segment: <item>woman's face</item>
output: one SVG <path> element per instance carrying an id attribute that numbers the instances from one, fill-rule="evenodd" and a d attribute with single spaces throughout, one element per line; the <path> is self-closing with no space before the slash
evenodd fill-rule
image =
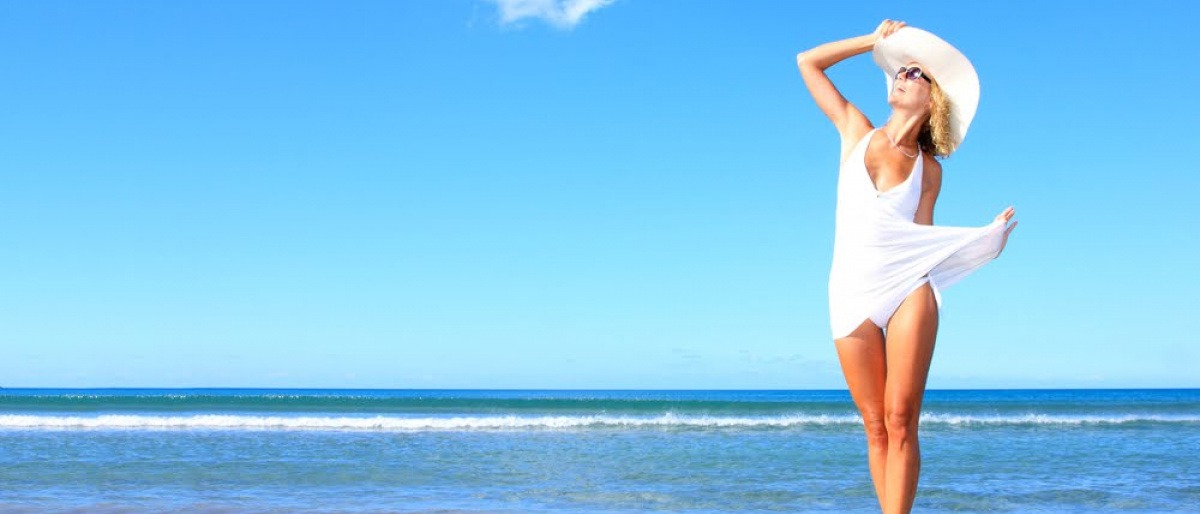
<path id="1" fill-rule="evenodd" d="M 918 67 L 925 76 L 926 70 L 920 63 L 913 61 L 904 66 L 905 71 L 894 77 L 892 90 L 889 96 L 889 102 L 894 108 L 911 110 L 919 112 L 926 112 L 930 109 L 931 89 L 931 83 L 922 77 L 909 80 L 907 68 Z"/>

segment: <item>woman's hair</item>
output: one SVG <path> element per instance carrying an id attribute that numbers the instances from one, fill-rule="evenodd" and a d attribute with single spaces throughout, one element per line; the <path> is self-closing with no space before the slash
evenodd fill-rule
<path id="1" fill-rule="evenodd" d="M 943 158 L 948 157 L 952 151 L 952 138 L 950 124 L 951 103 L 935 80 L 931 84 L 930 96 L 932 103 L 929 119 L 922 128 L 918 136 L 918 143 L 922 151 Z"/>

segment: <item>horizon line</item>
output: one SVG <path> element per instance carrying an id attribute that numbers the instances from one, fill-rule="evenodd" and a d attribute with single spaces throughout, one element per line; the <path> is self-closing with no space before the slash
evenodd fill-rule
<path id="1" fill-rule="evenodd" d="M 0 386 L 0 390 L 19 390 L 42 389 L 67 390 L 137 390 L 141 389 L 166 390 L 326 390 L 359 391 L 635 391 L 658 392 L 730 392 L 734 391 L 757 392 L 772 392 L 821 391 L 844 392 L 848 388 L 825 389 L 827 388 L 767 389 L 738 388 L 730 389 L 665 388 L 397 388 L 345 387 L 274 387 L 228 386 L 170 387 L 146 386 L 111 386 L 73 387 L 31 386 L 8 387 Z M 1199 386 L 1176 386 L 1172 387 L 1075 387 L 985 388 L 926 388 L 925 392 L 934 391 L 1073 391 L 1118 390 L 1200 390 Z"/>

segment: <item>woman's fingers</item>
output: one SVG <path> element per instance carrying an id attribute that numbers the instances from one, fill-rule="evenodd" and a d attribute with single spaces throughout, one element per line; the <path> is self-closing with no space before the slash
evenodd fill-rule
<path id="1" fill-rule="evenodd" d="M 1015 213 L 1015 209 L 1011 206 L 995 217 L 996 220 L 1002 219 L 1006 222 L 1012 218 Z"/>
<path id="2" fill-rule="evenodd" d="M 875 31 L 876 39 L 884 38 L 890 35 L 900 28 L 905 26 L 905 22 L 885 19 L 878 27 Z"/>
<path id="3" fill-rule="evenodd" d="M 886 30 L 892 21 L 886 19 L 874 30 L 875 39 L 877 40 L 885 36 Z"/>

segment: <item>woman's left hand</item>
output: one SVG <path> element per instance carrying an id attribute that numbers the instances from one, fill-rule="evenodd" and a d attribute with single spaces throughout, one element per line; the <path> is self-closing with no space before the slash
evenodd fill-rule
<path id="1" fill-rule="evenodd" d="M 1013 223 L 1005 229 L 999 251 L 997 253 L 996 257 L 999 257 L 1006 245 L 1009 235 L 1019 222 L 1013 222 Z M 1003 219 L 1006 224 L 1015 214 L 1015 209 L 1010 206 L 1003 212 L 996 216 L 995 220 L 999 220 Z"/>

